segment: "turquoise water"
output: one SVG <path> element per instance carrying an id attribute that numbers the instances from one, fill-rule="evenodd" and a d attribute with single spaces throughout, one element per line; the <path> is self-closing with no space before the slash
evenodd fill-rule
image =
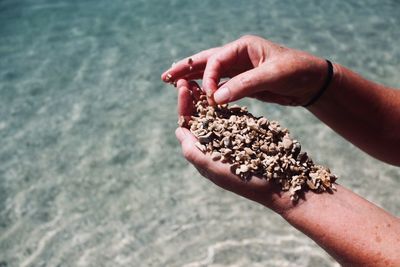
<path id="1" fill-rule="evenodd" d="M 393 86 L 400 86 L 400 31 L 400 4 L 396 1 L 263 1 L 192 1 L 118 0 L 112 1 L 0 0 L 0 266 L 316 266 L 338 266 L 324 251 L 269 210 L 217 188 L 201 177 L 182 157 L 173 133 L 176 126 L 176 95 L 175 90 L 161 83 L 159 76 L 174 61 L 200 50 L 229 42 L 247 33 L 257 34 L 288 46 L 305 50 L 341 63 L 369 78 Z M 339 182 L 396 215 L 400 215 L 400 171 L 366 155 L 334 133 L 302 108 L 288 108 L 244 100 L 251 112 L 281 121 L 302 143 L 316 161 L 325 164 L 341 177 Z"/>

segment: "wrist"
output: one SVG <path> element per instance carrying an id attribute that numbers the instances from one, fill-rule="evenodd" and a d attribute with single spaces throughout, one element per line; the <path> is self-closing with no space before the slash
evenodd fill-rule
<path id="1" fill-rule="evenodd" d="M 318 89 L 315 93 L 303 106 L 303 107 L 307 107 L 313 105 L 316 101 L 320 100 L 319 99 L 325 92 L 329 87 L 331 84 L 333 76 L 333 66 L 331 62 L 332 61 L 326 60 L 325 59 L 327 67 L 327 72 L 324 81 L 323 85 Z"/>
<path id="2" fill-rule="evenodd" d="M 312 191 L 308 190 L 302 193 L 297 201 L 291 201 L 289 192 L 285 191 L 280 191 L 280 189 L 274 189 L 268 194 L 264 194 L 264 196 L 257 201 L 264 206 L 272 210 L 281 216 L 286 220 L 290 222 L 291 215 L 298 210 L 304 209 L 307 203 L 311 202 L 314 197 L 319 194 Z"/>
<path id="3" fill-rule="evenodd" d="M 333 97 L 340 86 L 342 82 L 343 78 L 343 71 L 342 66 L 336 63 L 332 63 L 332 75 L 331 80 L 328 86 L 325 90 L 320 96 L 317 101 L 315 101 L 312 105 L 306 106 L 304 107 L 306 108 L 310 110 L 310 111 L 319 109 L 319 107 L 323 107 L 326 103 L 328 101 L 333 98 Z M 325 73 L 326 71 L 326 66 L 325 68 Z"/>
<path id="4" fill-rule="evenodd" d="M 298 89 L 296 96 L 294 100 L 295 105 L 303 106 L 309 102 L 318 92 L 323 86 L 327 76 L 327 63 L 325 59 L 317 57 L 312 55 L 306 54 L 302 54 L 301 56 L 297 56 L 299 60 L 296 60 L 296 74 L 292 77 L 293 84 L 290 86 Z"/>

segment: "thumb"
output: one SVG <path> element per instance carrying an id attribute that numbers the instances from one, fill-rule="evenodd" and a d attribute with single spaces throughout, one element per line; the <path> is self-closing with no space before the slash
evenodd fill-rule
<path id="1" fill-rule="evenodd" d="M 265 70 L 261 70 L 263 69 L 259 67 L 247 71 L 240 74 L 236 76 L 229 80 L 216 90 L 213 96 L 214 100 L 217 104 L 222 104 L 238 100 L 247 96 L 250 96 L 264 89 L 265 89 Z"/>

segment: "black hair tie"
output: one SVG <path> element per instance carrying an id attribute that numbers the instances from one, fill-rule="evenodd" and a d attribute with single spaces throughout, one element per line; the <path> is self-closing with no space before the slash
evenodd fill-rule
<path id="1" fill-rule="evenodd" d="M 326 59 L 326 61 L 328 65 L 328 74 L 326 79 L 323 85 L 319 91 L 315 94 L 307 104 L 303 105 L 303 107 L 307 107 L 313 104 L 319 99 L 329 86 L 332 80 L 333 74 L 333 67 L 332 62 Z"/>

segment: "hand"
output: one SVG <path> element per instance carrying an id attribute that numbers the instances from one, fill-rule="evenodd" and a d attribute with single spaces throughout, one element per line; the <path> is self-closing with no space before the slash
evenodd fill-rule
<path id="1" fill-rule="evenodd" d="M 161 78 L 165 81 L 170 81 L 203 79 L 203 89 L 207 94 L 210 104 L 221 104 L 237 100 L 244 97 L 253 97 L 263 101 L 277 103 L 283 105 L 305 105 L 323 84 L 326 78 L 327 66 L 325 60 L 314 56 L 302 51 L 287 48 L 256 36 L 245 36 L 237 40 L 221 47 L 206 50 L 178 62 L 162 74 Z M 230 78 L 226 83 L 220 84 L 221 78 Z"/>
<path id="2" fill-rule="evenodd" d="M 264 179 L 254 176 L 248 181 L 241 180 L 240 178 L 231 172 L 229 164 L 225 164 L 219 161 L 213 161 L 209 154 L 204 154 L 195 146 L 196 138 L 188 129 L 180 127 L 176 131 L 176 136 L 181 144 L 182 148 L 183 154 L 188 161 L 193 164 L 202 175 L 210 180 L 217 185 L 221 187 L 244 197 L 262 204 L 272 209 L 282 215 L 293 206 L 288 193 L 282 193 L 277 185 L 268 182 Z M 187 117 L 191 115 L 193 110 L 193 100 L 199 96 L 199 88 L 197 84 L 193 82 L 190 83 L 182 79 L 177 81 L 178 93 L 178 115 Z"/>

